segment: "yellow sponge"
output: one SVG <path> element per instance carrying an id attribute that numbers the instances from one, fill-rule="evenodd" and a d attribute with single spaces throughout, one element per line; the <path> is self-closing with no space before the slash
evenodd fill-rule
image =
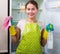
<path id="1" fill-rule="evenodd" d="M 48 33 L 45 28 L 43 35 L 43 37 L 46 41 L 48 37 Z"/>
<path id="2" fill-rule="evenodd" d="M 14 27 L 15 26 L 11 26 L 9 29 L 10 35 L 12 36 L 16 35 L 16 31 Z"/>

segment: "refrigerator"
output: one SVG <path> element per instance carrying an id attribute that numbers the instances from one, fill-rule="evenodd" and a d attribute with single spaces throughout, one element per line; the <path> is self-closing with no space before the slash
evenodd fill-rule
<path id="1" fill-rule="evenodd" d="M 60 28 L 59 30 L 60 26 L 60 0 L 36 0 L 36 2 L 37 2 L 39 7 L 39 11 L 37 15 L 38 20 L 37 18 L 37 20 L 42 21 L 40 22 L 45 23 L 46 26 L 47 24 L 52 23 L 54 25 L 53 38 L 53 45 L 52 43 L 53 47 L 52 49 L 48 49 L 45 45 L 45 47 L 43 47 L 43 51 L 44 53 L 42 54 L 60 54 Z M 16 26 L 18 22 L 21 18 L 22 19 L 27 18 L 26 13 L 21 11 L 21 9 L 20 9 L 22 5 L 24 6 L 26 2 L 24 2 L 29 0 L 10 0 L 10 16 L 11 14 L 14 18 L 13 19 L 15 23 Z M 11 42 L 13 41 L 10 41 L 11 45 L 10 44 L 10 49 L 12 54 L 15 54 L 16 49 L 19 43 L 19 41 L 16 45 Z M 24 16 L 23 17 L 23 15 L 24 15 Z"/>

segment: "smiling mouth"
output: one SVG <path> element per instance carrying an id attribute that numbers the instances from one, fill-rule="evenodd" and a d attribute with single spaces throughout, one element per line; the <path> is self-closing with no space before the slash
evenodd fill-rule
<path id="1" fill-rule="evenodd" d="M 29 15 L 32 16 L 34 15 Z"/>
<path id="2" fill-rule="evenodd" d="M 35 14 L 30 14 L 28 15 L 33 16 Z"/>

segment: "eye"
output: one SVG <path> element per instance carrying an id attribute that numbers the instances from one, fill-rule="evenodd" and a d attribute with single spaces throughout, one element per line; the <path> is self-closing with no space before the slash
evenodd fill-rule
<path id="1" fill-rule="evenodd" d="M 27 10 L 30 10 L 30 8 L 27 8 Z"/>
<path id="2" fill-rule="evenodd" d="M 32 10 L 35 10 L 35 8 L 32 8 Z"/>

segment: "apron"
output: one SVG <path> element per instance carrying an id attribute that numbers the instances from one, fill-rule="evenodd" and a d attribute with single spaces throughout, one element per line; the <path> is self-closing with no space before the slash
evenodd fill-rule
<path id="1" fill-rule="evenodd" d="M 17 48 L 16 53 L 17 54 L 42 54 L 42 47 L 40 43 L 41 37 L 40 27 L 39 27 L 38 23 L 26 23 L 22 33 L 22 38 Z"/>

